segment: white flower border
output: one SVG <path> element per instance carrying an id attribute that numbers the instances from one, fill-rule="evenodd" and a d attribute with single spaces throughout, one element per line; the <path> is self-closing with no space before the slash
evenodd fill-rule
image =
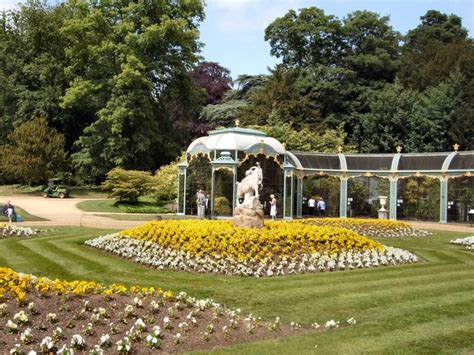
<path id="1" fill-rule="evenodd" d="M 0 238 L 15 237 L 26 237 L 33 236 L 37 235 L 39 231 L 37 229 L 33 229 L 29 227 L 24 227 L 18 226 L 11 224 L 8 224 L 4 225 L 0 225 L 1 235 L 0 233 Z"/>
<path id="2" fill-rule="evenodd" d="M 402 249 L 384 246 L 382 252 L 372 249 L 361 252 L 348 251 L 330 255 L 318 253 L 301 255 L 296 257 L 278 257 L 274 259 L 265 258 L 259 262 L 253 260 L 243 261 L 217 256 L 199 256 L 186 252 L 165 247 L 153 242 L 140 240 L 122 236 L 116 233 L 85 241 L 85 244 L 136 262 L 160 269 L 171 269 L 187 271 L 195 271 L 201 273 L 219 273 L 229 275 L 252 276 L 256 277 L 284 275 L 318 271 L 322 272 L 327 271 L 375 267 L 387 265 L 404 264 L 419 262 L 417 256 L 410 252 Z"/>
<path id="3" fill-rule="evenodd" d="M 465 238 L 460 238 L 453 240 L 450 241 L 451 244 L 463 245 L 466 246 L 466 250 L 474 252 L 474 236 L 470 236 Z"/>

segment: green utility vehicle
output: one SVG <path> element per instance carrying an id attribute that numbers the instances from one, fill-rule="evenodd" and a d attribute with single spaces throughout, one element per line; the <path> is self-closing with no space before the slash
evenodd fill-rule
<path id="1" fill-rule="evenodd" d="M 43 191 L 43 197 L 47 198 L 50 197 L 54 197 L 65 198 L 69 197 L 69 191 L 68 187 L 64 185 L 63 179 L 59 178 L 53 178 L 48 180 L 48 184 L 47 186 Z"/>

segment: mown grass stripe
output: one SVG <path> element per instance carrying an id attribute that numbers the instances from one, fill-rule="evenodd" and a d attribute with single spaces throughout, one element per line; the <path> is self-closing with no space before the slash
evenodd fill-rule
<path id="1" fill-rule="evenodd" d="M 43 276 L 50 276 L 58 272 L 62 275 L 66 275 L 70 277 L 74 276 L 70 272 L 63 268 L 61 264 L 41 255 L 41 249 L 34 250 L 28 243 L 20 240 L 18 242 L 9 244 L 10 250 L 15 252 L 23 261 L 20 265 L 16 266 L 17 262 L 12 263 L 8 262 L 8 265 L 18 271 L 29 273 L 41 273 L 46 272 L 47 275 L 40 275 Z"/>

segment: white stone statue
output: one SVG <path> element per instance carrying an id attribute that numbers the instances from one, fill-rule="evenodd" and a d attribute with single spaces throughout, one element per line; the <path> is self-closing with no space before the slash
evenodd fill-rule
<path id="1" fill-rule="evenodd" d="M 235 226 L 244 227 L 249 227 L 262 228 L 264 216 L 263 207 L 259 200 L 259 190 L 262 186 L 263 177 L 262 170 L 258 161 L 257 164 L 246 171 L 246 177 L 241 182 L 237 182 L 237 206 L 235 207 L 234 218 L 234 222 Z M 243 202 L 241 204 L 238 200 L 243 198 Z"/>
<path id="2" fill-rule="evenodd" d="M 254 197 L 259 198 L 259 190 L 262 186 L 263 177 L 262 170 L 259 163 L 257 161 L 257 165 L 252 167 L 246 171 L 246 176 L 241 182 L 237 182 L 237 202 L 239 205 L 239 199 L 244 198 L 243 205 L 251 205 L 251 198 Z"/>

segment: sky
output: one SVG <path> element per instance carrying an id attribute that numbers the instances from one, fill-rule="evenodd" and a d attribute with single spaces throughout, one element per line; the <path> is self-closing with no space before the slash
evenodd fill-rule
<path id="1" fill-rule="evenodd" d="M 270 47 L 264 39 L 264 30 L 273 20 L 284 15 L 288 10 L 314 6 L 322 8 L 326 14 L 342 18 L 349 13 L 356 10 L 370 10 L 391 18 L 390 22 L 394 29 L 404 34 L 410 29 L 414 28 L 420 23 L 420 19 L 429 9 L 435 9 L 448 14 L 454 13 L 462 18 L 464 27 L 468 29 L 471 38 L 474 34 L 474 0 L 206 0 L 206 18 L 200 27 L 201 35 L 200 39 L 204 46 L 201 54 L 204 60 L 216 62 L 229 69 L 233 78 L 243 74 L 268 74 L 268 67 L 272 67 L 279 61 L 270 55 Z M 13 7 L 20 0 L 0 0 L 0 10 Z"/>

